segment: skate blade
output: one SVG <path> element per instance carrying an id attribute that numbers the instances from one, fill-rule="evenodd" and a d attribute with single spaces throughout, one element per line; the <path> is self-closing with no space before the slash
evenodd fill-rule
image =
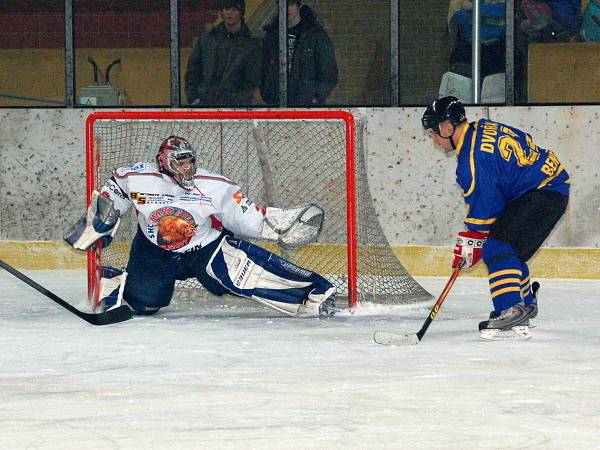
<path id="1" fill-rule="evenodd" d="M 529 340 L 532 336 L 529 331 L 529 326 L 514 326 L 510 330 L 490 329 L 480 330 L 480 338 L 484 340 Z"/>
<path id="2" fill-rule="evenodd" d="M 529 324 L 528 325 L 530 329 L 532 328 L 536 328 L 537 326 L 537 319 L 533 318 L 531 318 L 527 320 L 529 320 Z"/>
<path id="3" fill-rule="evenodd" d="M 383 331 L 376 331 L 373 336 L 374 342 L 383 345 L 393 346 L 406 345 L 414 345 L 419 343 L 418 335 L 414 334 L 406 335 L 391 333 Z"/>

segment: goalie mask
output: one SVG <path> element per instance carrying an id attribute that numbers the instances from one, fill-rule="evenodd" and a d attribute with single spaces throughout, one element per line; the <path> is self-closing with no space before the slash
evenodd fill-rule
<path id="1" fill-rule="evenodd" d="M 160 171 L 169 176 L 179 185 L 184 189 L 188 191 L 194 189 L 194 175 L 196 171 L 196 157 L 195 150 L 188 141 L 175 135 L 171 135 L 167 139 L 163 141 L 156 156 L 156 161 Z"/>

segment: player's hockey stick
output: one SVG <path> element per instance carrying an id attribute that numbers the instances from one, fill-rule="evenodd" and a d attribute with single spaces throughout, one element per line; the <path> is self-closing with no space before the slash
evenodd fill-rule
<path id="1" fill-rule="evenodd" d="M 126 305 L 122 305 L 116 308 L 100 313 L 86 313 L 79 310 L 70 304 L 39 284 L 5 262 L 0 259 L 0 266 L 7 271 L 44 295 L 70 312 L 93 325 L 108 325 L 128 320 L 132 318 L 133 314 L 132 310 Z"/>
<path id="2" fill-rule="evenodd" d="M 405 335 L 381 331 L 375 331 L 373 338 L 376 343 L 384 345 L 413 345 L 417 344 L 421 341 L 429 326 L 440 310 L 441 306 L 451 289 L 465 263 L 464 259 L 457 268 L 453 272 L 451 276 L 421 328 L 417 333 Z"/>

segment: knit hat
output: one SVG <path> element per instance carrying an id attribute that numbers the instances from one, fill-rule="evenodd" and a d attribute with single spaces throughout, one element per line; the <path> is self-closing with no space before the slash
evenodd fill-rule
<path id="1" fill-rule="evenodd" d="M 243 16 L 245 12 L 245 0 L 222 0 L 221 3 L 221 9 L 225 9 L 234 8 L 240 11 L 241 15 Z"/>

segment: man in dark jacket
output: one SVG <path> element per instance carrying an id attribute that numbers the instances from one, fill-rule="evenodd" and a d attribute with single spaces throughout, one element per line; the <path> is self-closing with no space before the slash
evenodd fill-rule
<path id="1" fill-rule="evenodd" d="M 315 14 L 310 7 L 302 4 L 301 0 L 288 0 L 288 7 L 288 105 L 293 106 L 323 105 L 327 98 L 338 82 L 338 71 L 333 44 L 324 28 L 320 25 Z M 279 53 L 278 18 L 276 15 L 271 22 L 264 27 L 266 34 L 263 41 L 263 77 L 260 91 L 264 101 L 269 105 L 277 105 L 279 101 Z"/>
<path id="2" fill-rule="evenodd" d="M 259 86 L 261 77 L 261 64 L 260 41 L 251 37 L 250 31 L 244 22 L 245 0 L 221 0 L 223 22 L 208 33 L 198 38 L 189 60 L 185 77 L 185 90 L 188 101 L 191 105 L 206 106 L 247 106 L 252 104 L 255 90 Z"/>

